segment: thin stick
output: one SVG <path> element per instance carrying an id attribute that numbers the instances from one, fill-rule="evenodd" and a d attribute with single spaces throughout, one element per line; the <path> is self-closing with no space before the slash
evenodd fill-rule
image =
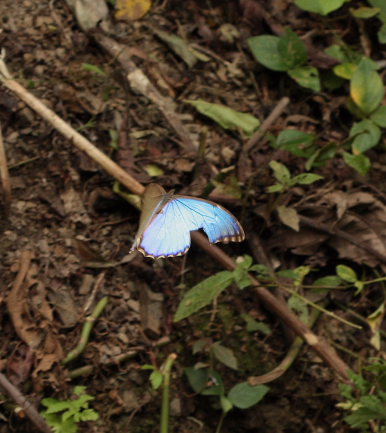
<path id="1" fill-rule="evenodd" d="M 36 409 L 16 387 L 0 372 L 0 386 L 7 394 L 11 398 L 23 409 L 28 417 L 37 428 L 41 431 L 45 433 L 52 433 L 52 431 L 45 421 Z"/>
<path id="2" fill-rule="evenodd" d="M 279 117 L 290 101 L 288 97 L 283 97 L 277 104 L 273 110 L 263 122 L 260 127 L 253 135 L 245 144 L 243 148 L 243 152 L 247 152 L 253 148 L 260 140 L 265 133 L 269 128 L 274 121 Z"/>
<path id="3" fill-rule="evenodd" d="M 2 134 L 1 127 L 0 123 L 0 175 L 4 196 L 4 201 L 6 209 L 9 209 L 10 204 L 11 200 L 11 186 L 7 162 L 6 155 L 4 147 Z"/>
<path id="4" fill-rule="evenodd" d="M 8 72 L 4 73 L 7 69 L 2 58 L 0 58 L 0 81 L 6 87 L 14 93 L 64 136 L 78 148 L 87 154 L 111 175 L 135 194 L 141 194 L 145 188 L 106 155 L 80 134 L 33 95 L 15 80 L 10 77 Z"/>

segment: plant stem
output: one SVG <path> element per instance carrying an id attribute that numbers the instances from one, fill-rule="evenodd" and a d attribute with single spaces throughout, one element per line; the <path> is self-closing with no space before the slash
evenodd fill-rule
<path id="1" fill-rule="evenodd" d="M 160 429 L 160 433 L 168 433 L 169 421 L 170 397 L 170 381 L 171 369 L 174 362 L 177 357 L 178 356 L 173 353 L 168 356 L 163 369 L 163 379 L 162 402 L 161 412 Z"/>
<path id="2" fill-rule="evenodd" d="M 108 302 L 108 297 L 103 297 L 98 303 L 94 309 L 91 315 L 87 317 L 83 326 L 80 339 L 77 346 L 70 352 L 62 362 L 63 364 L 67 364 L 75 359 L 82 353 L 86 346 L 89 340 L 90 334 L 97 318 L 101 315 Z"/>
<path id="3" fill-rule="evenodd" d="M 217 426 L 215 433 L 220 433 L 221 431 L 221 429 L 223 424 L 224 418 L 225 420 L 226 413 L 223 411 Z"/>

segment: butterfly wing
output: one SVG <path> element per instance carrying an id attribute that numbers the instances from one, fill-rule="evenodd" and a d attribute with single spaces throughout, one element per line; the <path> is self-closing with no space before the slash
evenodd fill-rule
<path id="1" fill-rule="evenodd" d="M 220 206 L 216 204 L 206 200 L 182 196 L 173 196 L 163 207 L 151 221 L 141 235 L 137 247 L 143 254 L 154 258 L 176 256 L 184 254 L 189 248 L 191 243 L 190 232 L 196 230 L 203 229 L 207 235 L 211 243 L 235 241 L 241 241 L 245 238 L 243 229 L 235 217 L 229 212 Z"/>
<path id="2" fill-rule="evenodd" d="M 190 236 L 190 231 L 195 229 L 191 227 L 189 212 L 185 208 L 178 205 L 173 198 L 163 206 L 163 207 L 152 220 L 148 226 L 143 232 L 139 241 L 137 248 L 140 251 L 146 256 L 157 258 L 183 255 L 189 249 L 191 241 Z"/>
<path id="3" fill-rule="evenodd" d="M 190 220 L 191 230 L 203 229 L 209 238 L 210 243 L 224 242 L 226 243 L 232 241 L 239 242 L 245 239 L 245 235 L 243 230 L 237 219 L 228 211 L 219 205 L 207 200 L 197 198 L 181 196 L 176 196 L 175 200 L 179 206 L 182 206 L 186 208 L 185 214 L 189 214 Z"/>

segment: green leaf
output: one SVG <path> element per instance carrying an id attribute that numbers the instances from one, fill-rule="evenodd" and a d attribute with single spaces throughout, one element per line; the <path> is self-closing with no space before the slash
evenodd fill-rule
<path id="1" fill-rule="evenodd" d="M 42 415 L 46 421 L 49 426 L 53 429 L 55 433 L 76 433 L 78 429 L 77 425 L 73 419 L 71 419 L 64 421 L 58 415 L 54 414 L 47 414 L 46 412 L 42 412 Z"/>
<path id="2" fill-rule="evenodd" d="M 288 302 L 288 307 L 295 312 L 303 323 L 307 323 L 308 321 L 309 316 L 307 304 L 300 298 L 296 296 L 292 296 L 288 299 L 287 304 Z"/>
<path id="3" fill-rule="evenodd" d="M 351 427 L 358 428 L 368 428 L 368 422 L 372 420 L 380 422 L 386 420 L 385 406 L 385 402 L 377 395 L 367 395 L 360 398 L 359 408 L 350 415 L 345 417 L 345 421 L 349 423 Z"/>
<path id="4" fill-rule="evenodd" d="M 295 4 L 300 8 L 307 11 L 320 14 L 322 15 L 326 15 L 331 12 L 339 8 L 344 4 L 345 0 L 294 0 Z"/>
<path id="5" fill-rule="evenodd" d="M 247 382 L 243 382 L 234 386 L 230 391 L 228 395 L 229 400 L 233 403 L 233 405 L 241 409 L 246 409 L 258 403 L 266 394 L 269 390 L 268 386 L 263 385 L 251 386 Z"/>
<path id="6" fill-rule="evenodd" d="M 308 158 L 315 150 L 314 142 L 315 138 L 315 135 L 306 133 L 293 129 L 287 129 L 289 130 L 284 130 L 279 133 L 276 139 L 271 142 L 272 147 L 277 148 L 284 149 L 290 152 L 296 156 Z"/>
<path id="7" fill-rule="evenodd" d="M 299 231 L 300 218 L 297 212 L 294 208 L 281 205 L 277 207 L 278 216 L 282 223 L 286 225 L 296 231 Z"/>
<path id="8" fill-rule="evenodd" d="M 342 63 L 351 63 L 355 65 L 358 65 L 360 61 L 364 58 L 363 54 L 353 49 L 349 46 L 341 42 L 339 45 L 335 44 L 325 49 L 325 53 L 330 56 Z M 375 66 L 375 61 L 374 64 Z"/>
<path id="9" fill-rule="evenodd" d="M 370 117 L 370 120 L 376 124 L 378 126 L 382 128 L 386 128 L 386 106 L 382 105 L 384 106 L 381 106 L 372 113 Z"/>
<path id="10" fill-rule="evenodd" d="M 193 390 L 197 393 L 199 393 L 205 389 L 208 379 L 208 370 L 203 368 L 197 369 L 193 367 L 189 367 L 184 369 L 184 371 L 187 377 L 189 383 Z"/>
<path id="11" fill-rule="evenodd" d="M 143 166 L 144 169 L 149 176 L 154 177 L 162 176 L 164 174 L 164 170 L 162 168 L 155 164 L 148 164 Z"/>
<path id="12" fill-rule="evenodd" d="M 213 354 L 217 359 L 217 360 L 221 362 L 228 367 L 233 369 L 236 370 L 238 369 L 238 363 L 236 358 L 232 350 L 224 346 L 219 343 L 214 343 L 211 348 Z"/>
<path id="13" fill-rule="evenodd" d="M 200 99 L 196 100 L 186 100 L 184 101 L 192 105 L 202 114 L 212 119 L 222 127 L 229 130 L 243 131 L 247 136 L 251 136 L 256 131 L 260 125 L 260 121 L 255 117 L 247 113 L 241 113 L 223 105 L 210 103 Z"/>
<path id="14" fill-rule="evenodd" d="M 354 283 L 359 280 L 358 279 L 356 274 L 354 270 L 351 268 L 345 265 L 338 265 L 336 268 L 336 272 L 339 277 L 343 280 L 350 283 Z"/>
<path id="15" fill-rule="evenodd" d="M 372 7 L 379 8 L 380 10 L 380 14 L 379 18 L 384 22 L 386 22 L 386 2 L 383 0 L 369 0 L 368 2 Z"/>
<path id="16" fill-rule="evenodd" d="M 381 131 L 377 126 L 373 124 L 374 126 L 373 130 L 364 132 L 357 135 L 355 137 L 351 144 L 352 152 L 355 155 L 361 154 L 374 147 L 378 144 L 381 136 Z"/>
<path id="17" fill-rule="evenodd" d="M 273 170 L 273 174 L 275 178 L 280 184 L 284 185 L 288 185 L 291 177 L 290 173 L 287 167 L 284 165 L 274 160 L 270 161 L 269 165 L 272 170 Z"/>
<path id="18" fill-rule="evenodd" d="M 274 184 L 274 185 L 267 187 L 266 190 L 269 193 L 281 192 L 282 191 L 285 189 L 285 186 L 280 184 Z"/>
<path id="19" fill-rule="evenodd" d="M 364 286 L 364 282 L 359 280 L 354 283 L 354 287 L 357 289 L 355 293 L 355 295 L 357 295 L 363 291 Z"/>
<path id="20" fill-rule="evenodd" d="M 253 263 L 253 258 L 250 256 L 246 254 L 242 257 L 242 259 L 241 261 L 237 260 L 237 268 L 240 268 L 244 270 L 248 271 L 251 266 Z"/>
<path id="21" fill-rule="evenodd" d="M 334 66 L 333 70 L 335 74 L 339 77 L 349 80 L 353 77 L 354 72 L 357 70 L 358 66 L 353 63 L 345 62 L 341 64 Z"/>
<path id="22" fill-rule="evenodd" d="M 308 88 L 318 93 L 321 89 L 319 73 L 317 69 L 313 67 L 309 66 L 302 66 L 288 71 L 289 76 L 294 79 L 297 83 L 303 87 Z"/>
<path id="23" fill-rule="evenodd" d="M 305 170 L 310 170 L 314 167 L 319 167 L 324 165 L 336 155 L 337 149 L 337 145 L 334 143 L 330 143 L 317 149 L 311 157 L 307 161 L 305 165 Z"/>
<path id="24" fill-rule="evenodd" d="M 330 287 L 326 290 L 330 290 L 330 288 L 338 287 L 342 284 L 342 280 L 339 276 L 335 275 L 330 275 L 318 279 L 313 282 L 312 286 L 315 287 L 326 286 Z"/>
<path id="25" fill-rule="evenodd" d="M 277 272 L 276 271 L 276 275 L 280 277 L 287 278 L 294 280 L 298 277 L 297 276 L 296 272 L 292 269 L 284 269 Z"/>
<path id="26" fill-rule="evenodd" d="M 304 43 L 299 37 L 296 33 L 289 28 L 287 28 L 283 36 L 280 37 L 277 47 L 278 53 L 281 59 L 285 65 L 287 71 L 293 70 L 293 69 L 301 67 L 307 60 L 307 51 Z"/>
<path id="27" fill-rule="evenodd" d="M 379 31 L 378 32 L 378 39 L 381 44 L 386 44 L 386 23 L 384 23 L 381 27 Z"/>
<path id="28" fill-rule="evenodd" d="M 366 175 L 371 165 L 369 158 L 368 158 L 363 154 L 354 155 L 347 152 L 343 152 L 343 158 L 347 165 L 348 165 L 358 172 L 360 175 L 365 176 Z"/>
<path id="29" fill-rule="evenodd" d="M 252 266 L 251 266 L 249 270 L 254 272 L 257 273 L 258 277 L 261 278 L 267 279 L 270 275 L 269 272 L 268 267 L 262 264 L 256 264 Z"/>
<path id="30" fill-rule="evenodd" d="M 260 63 L 269 69 L 277 71 L 287 71 L 287 67 L 285 62 L 282 58 L 278 50 L 278 46 L 280 39 L 278 36 L 265 35 L 248 38 L 247 41 L 248 45 L 255 59 Z"/>
<path id="31" fill-rule="evenodd" d="M 99 419 L 99 414 L 92 409 L 84 409 L 80 414 L 80 421 L 86 422 L 87 421 L 94 421 Z"/>
<path id="32" fill-rule="evenodd" d="M 190 316 L 191 315 L 200 309 L 211 303 L 219 294 L 233 282 L 233 273 L 229 271 L 222 271 L 206 279 L 195 286 L 186 293 L 179 305 L 174 317 L 174 321 L 176 322 Z"/>
<path id="33" fill-rule="evenodd" d="M 351 15 L 355 17 L 355 18 L 366 19 L 373 17 L 379 13 L 380 12 L 380 8 L 374 8 L 362 6 L 356 9 L 351 9 L 350 7 L 350 11 Z"/>
<path id="34" fill-rule="evenodd" d="M 253 283 L 246 269 L 239 267 L 233 271 L 233 273 L 235 282 L 241 290 L 252 285 Z"/>
<path id="35" fill-rule="evenodd" d="M 380 104 L 383 99 L 385 91 L 381 77 L 374 69 L 372 64 L 366 59 L 362 59 L 352 77 L 350 84 L 350 94 L 352 99 L 355 103 L 364 113 L 369 114 L 375 110 Z"/>
<path id="36" fill-rule="evenodd" d="M 161 385 L 163 381 L 163 374 L 159 371 L 157 370 L 153 370 L 151 374 L 149 379 L 152 387 L 155 390 L 157 390 Z"/>
<path id="37" fill-rule="evenodd" d="M 233 404 L 232 403 L 226 396 L 222 395 L 221 397 L 220 395 L 220 400 L 221 406 L 223 413 L 227 413 L 233 408 Z"/>
<path id="38" fill-rule="evenodd" d="M 311 272 L 311 267 L 309 266 L 299 266 L 293 270 L 295 275 L 295 282 L 294 280 L 295 286 L 299 287 L 303 282 L 304 278 Z"/>
<path id="39" fill-rule="evenodd" d="M 106 74 L 102 69 L 95 65 L 86 63 L 82 63 L 82 69 L 88 71 L 92 72 L 98 75 L 105 76 L 106 76 Z"/>
<path id="40" fill-rule="evenodd" d="M 264 334 L 265 335 L 270 335 L 271 331 L 269 327 L 263 322 L 258 322 L 246 313 L 241 313 L 241 317 L 246 323 L 246 330 L 249 332 L 260 332 Z"/>
<path id="41" fill-rule="evenodd" d="M 301 184 L 304 185 L 308 185 L 313 183 L 324 178 L 324 177 L 314 173 L 301 173 L 301 174 L 294 176 L 291 180 L 291 185 Z"/>
<path id="42" fill-rule="evenodd" d="M 185 373 L 188 379 L 189 384 L 195 392 L 204 395 L 215 395 L 219 396 L 224 395 L 224 387 L 222 379 L 218 372 L 213 370 L 203 369 L 202 368 L 198 369 L 191 367 L 185 368 Z"/>
<path id="43" fill-rule="evenodd" d="M 346 52 L 341 45 L 333 44 L 325 49 L 324 52 L 329 56 L 339 61 L 340 62 L 345 62 L 350 61 L 349 57 L 347 56 Z"/>

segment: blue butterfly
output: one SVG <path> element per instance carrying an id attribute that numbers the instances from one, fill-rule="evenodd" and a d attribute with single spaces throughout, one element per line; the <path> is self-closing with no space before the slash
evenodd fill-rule
<path id="1" fill-rule="evenodd" d="M 240 243 L 245 237 L 243 229 L 235 217 L 225 209 L 217 204 L 203 199 L 180 195 L 175 195 L 171 192 L 167 193 L 159 184 L 150 184 L 146 187 L 143 197 L 139 228 L 130 251 L 138 250 L 146 256 L 154 258 L 180 256 L 187 252 L 191 244 L 190 231 L 203 229 L 209 238 L 210 243 L 235 241 Z"/>

